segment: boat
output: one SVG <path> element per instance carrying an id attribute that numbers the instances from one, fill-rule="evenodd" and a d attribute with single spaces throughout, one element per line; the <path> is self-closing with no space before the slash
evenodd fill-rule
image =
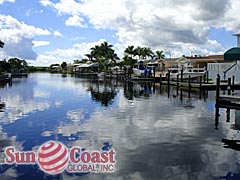
<path id="1" fill-rule="evenodd" d="M 206 74 L 206 70 L 205 68 L 193 67 L 193 65 L 189 62 L 187 62 L 183 64 L 180 64 L 180 67 L 179 65 L 175 67 L 168 68 L 168 70 L 170 73 L 170 79 L 172 80 L 176 80 L 178 76 L 180 80 L 181 77 L 181 73 L 182 74 L 182 78 L 185 79 L 191 78 L 195 78 L 203 76 Z"/>
<path id="2" fill-rule="evenodd" d="M 153 72 L 150 66 L 149 68 L 145 66 L 144 65 L 143 61 L 141 61 L 137 63 L 137 64 L 133 69 L 133 74 L 136 76 L 151 76 Z"/>
<path id="3" fill-rule="evenodd" d="M 104 78 L 105 76 L 105 72 L 101 72 L 97 74 L 97 77 L 100 78 Z"/>
<path id="4" fill-rule="evenodd" d="M 116 66 L 111 68 L 110 69 L 111 73 L 114 75 L 118 75 L 125 74 L 126 73 L 126 69 L 125 72 L 123 67 Z"/>

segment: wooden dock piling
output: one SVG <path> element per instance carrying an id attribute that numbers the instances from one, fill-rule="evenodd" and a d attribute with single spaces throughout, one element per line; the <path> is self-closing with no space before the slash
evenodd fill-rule
<path id="1" fill-rule="evenodd" d="M 179 85 L 179 73 L 177 76 L 177 95 L 178 97 Z"/>
<path id="2" fill-rule="evenodd" d="M 153 72 L 154 82 L 155 84 L 155 75 L 156 71 L 155 73 L 155 67 L 153 67 Z"/>
<path id="3" fill-rule="evenodd" d="M 181 82 L 183 82 L 183 67 L 181 70 Z"/>
<path id="4" fill-rule="evenodd" d="M 240 100 L 240 96 L 235 96 L 231 95 L 231 90 L 235 88 L 234 86 L 234 82 L 232 85 L 231 82 L 231 78 L 228 78 L 228 83 L 227 88 L 228 92 L 226 93 L 229 95 L 220 95 L 220 77 L 218 74 L 217 78 L 216 93 L 215 114 L 215 122 L 216 130 L 219 123 L 219 108 L 226 108 L 226 121 L 229 122 L 230 122 L 230 115 L 231 109 L 233 109 L 240 110 L 240 106 L 239 104 Z"/>
<path id="5" fill-rule="evenodd" d="M 219 104 L 220 90 L 220 76 L 218 73 L 216 81 L 216 96 L 215 111 L 215 127 L 216 131 L 218 129 L 219 119 Z"/>
<path id="6" fill-rule="evenodd" d="M 162 84 L 162 74 L 160 74 L 159 81 L 161 87 Z"/>
<path id="7" fill-rule="evenodd" d="M 232 92 L 233 94 L 235 87 L 234 89 L 235 83 L 235 76 L 233 74 L 232 79 Z"/>
<path id="8" fill-rule="evenodd" d="M 209 72 L 208 71 L 206 72 L 207 76 L 206 74 L 207 78 L 207 83 L 209 83 Z"/>
<path id="9" fill-rule="evenodd" d="M 189 74 L 188 85 L 188 98 L 192 97 L 191 96 L 191 76 Z"/>
<path id="10" fill-rule="evenodd" d="M 228 95 L 231 95 L 231 78 L 228 78 L 228 86 L 227 84 Z"/>
<path id="11" fill-rule="evenodd" d="M 202 75 L 200 78 L 199 87 L 201 91 L 202 88 Z"/>
<path id="12" fill-rule="evenodd" d="M 167 81 L 168 81 L 167 85 L 168 93 L 168 97 L 170 97 L 170 71 L 168 71 L 167 76 Z"/>

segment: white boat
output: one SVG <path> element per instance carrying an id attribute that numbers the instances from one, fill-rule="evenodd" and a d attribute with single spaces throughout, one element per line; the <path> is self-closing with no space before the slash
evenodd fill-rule
<path id="1" fill-rule="evenodd" d="M 114 75 L 118 75 L 126 73 L 125 72 L 123 67 L 116 66 L 111 68 L 110 67 L 111 73 Z"/>
<path id="2" fill-rule="evenodd" d="M 144 74 L 145 67 L 144 62 L 143 60 L 139 60 L 138 63 L 136 63 L 133 69 L 131 70 L 133 70 L 133 74 L 136 76 L 143 76 Z"/>
<path id="3" fill-rule="evenodd" d="M 181 70 L 182 72 L 183 79 L 188 79 L 189 77 L 191 78 L 195 78 L 203 76 L 206 74 L 206 70 L 205 68 L 201 68 L 197 67 L 198 68 L 194 68 L 191 63 L 188 62 L 183 64 L 179 67 L 180 66 L 176 67 L 168 68 L 168 69 L 170 73 L 170 79 L 175 80 L 176 80 L 178 76 L 180 80 L 181 76 Z"/>
<path id="4" fill-rule="evenodd" d="M 141 70 L 137 68 L 133 68 L 133 74 L 136 76 L 140 76 L 144 75 L 144 70 Z"/>
<path id="5" fill-rule="evenodd" d="M 136 76 L 146 76 L 153 73 L 152 67 L 151 66 L 149 67 L 144 66 L 143 61 L 142 61 L 138 62 L 138 63 L 133 69 L 133 74 Z"/>
<path id="6" fill-rule="evenodd" d="M 98 78 L 103 78 L 105 76 L 105 72 L 101 72 L 97 74 Z"/>

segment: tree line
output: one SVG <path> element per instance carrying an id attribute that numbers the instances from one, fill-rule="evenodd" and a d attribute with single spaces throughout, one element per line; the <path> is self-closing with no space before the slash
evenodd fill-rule
<path id="1" fill-rule="evenodd" d="M 24 60 L 23 60 L 16 58 L 10 58 L 9 60 L 3 59 L 5 60 L 0 61 L 0 73 L 10 73 L 17 70 L 25 70 L 25 72 L 28 68 L 28 65 L 26 61 Z"/>

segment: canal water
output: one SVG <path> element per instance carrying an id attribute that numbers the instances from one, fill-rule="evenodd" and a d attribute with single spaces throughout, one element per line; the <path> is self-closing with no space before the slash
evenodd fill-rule
<path id="1" fill-rule="evenodd" d="M 1 102 L 5 102 L 5 108 L 0 111 L 0 146 L 1 154 L 0 179 L 35 179 L 83 179 L 150 180 L 171 180 L 228 179 L 240 179 L 240 153 L 232 148 L 225 148 L 222 139 L 240 139 L 240 135 L 235 124 L 235 112 L 231 110 L 230 122 L 226 123 L 226 110 L 221 109 L 219 124 L 216 131 L 214 112 L 214 92 L 192 92 L 190 99 L 187 92 L 178 93 L 172 88 L 168 94 L 165 87 L 160 88 L 158 84 L 154 85 L 150 83 L 138 83 L 97 80 L 45 73 L 30 74 L 28 78 L 14 79 L 12 85 L 0 88 Z M 13 146 L 20 151 L 36 151 L 41 145 L 49 140 L 60 141 L 68 147 L 79 146 L 91 150 L 100 150 L 104 144 L 109 144 L 116 152 L 116 173 L 72 173 L 64 172 L 54 176 L 42 172 L 37 165 L 4 165 L 4 147 Z"/>

